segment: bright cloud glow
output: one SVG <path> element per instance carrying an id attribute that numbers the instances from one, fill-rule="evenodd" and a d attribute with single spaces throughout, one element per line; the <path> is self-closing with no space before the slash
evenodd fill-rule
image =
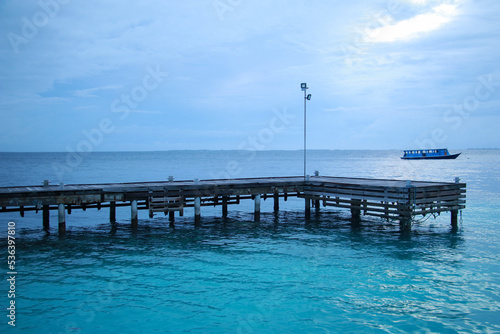
<path id="1" fill-rule="evenodd" d="M 418 15 L 410 19 L 400 21 L 394 24 L 385 26 L 371 30 L 368 35 L 368 42 L 392 42 L 412 39 L 420 36 L 421 34 L 439 29 L 444 24 L 452 20 L 457 13 L 457 5 L 444 4 L 432 8 L 432 12 Z M 420 3 L 423 1 L 417 1 Z"/>

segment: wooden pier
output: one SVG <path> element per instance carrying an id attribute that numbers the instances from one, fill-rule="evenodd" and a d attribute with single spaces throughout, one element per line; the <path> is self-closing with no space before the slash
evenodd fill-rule
<path id="1" fill-rule="evenodd" d="M 174 181 L 171 176 L 168 181 L 129 183 L 67 185 L 49 185 L 48 180 L 39 186 L 0 187 L 0 212 L 19 212 L 22 217 L 26 211 L 43 211 L 43 228 L 49 229 L 49 210 L 58 210 L 59 235 L 64 235 L 66 230 L 66 214 L 77 209 L 109 208 L 109 217 L 111 222 L 116 221 L 116 208 L 122 206 L 131 206 L 131 223 L 135 228 L 138 223 L 138 210 L 148 210 L 151 218 L 156 213 L 168 214 L 172 225 L 174 221 L 176 212 L 182 217 L 185 208 L 194 207 L 194 223 L 201 222 L 201 206 L 221 206 L 224 218 L 228 215 L 228 205 L 238 204 L 243 200 L 254 200 L 254 217 L 256 221 L 260 219 L 261 199 L 273 198 L 275 212 L 279 211 L 280 198 L 298 197 L 305 199 L 305 217 L 309 217 L 312 205 L 318 211 L 321 205 L 350 209 L 353 224 L 359 224 L 362 215 L 374 216 L 390 220 L 398 220 L 402 230 L 409 230 L 414 217 L 451 212 L 451 225 L 456 227 L 458 211 L 465 208 L 466 184 L 456 179 L 454 183 L 335 177 L 320 176 L 317 171 L 315 176 L 299 177 L 281 177 Z"/>

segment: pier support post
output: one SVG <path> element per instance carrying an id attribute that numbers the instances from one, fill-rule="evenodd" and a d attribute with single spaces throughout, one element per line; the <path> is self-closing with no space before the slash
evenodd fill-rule
<path id="1" fill-rule="evenodd" d="M 458 210 L 451 210 L 451 225 L 453 229 L 457 229 L 458 227 Z M 460 182 L 460 178 L 459 177 L 455 177 L 455 183 L 459 183 Z"/>
<path id="2" fill-rule="evenodd" d="M 171 223 L 175 222 L 175 211 L 169 211 L 169 222 Z"/>
<path id="3" fill-rule="evenodd" d="M 311 208 L 310 210 L 311 204 L 311 200 L 309 198 L 305 197 L 305 218 L 308 219 L 310 218 L 310 214 Z"/>
<path id="4" fill-rule="evenodd" d="M 45 230 L 49 230 L 50 226 L 50 216 L 49 205 L 43 205 L 43 229 Z"/>
<path id="5" fill-rule="evenodd" d="M 411 219 L 409 219 L 406 217 L 401 217 L 399 224 L 400 226 L 400 231 L 403 232 L 410 232 L 411 230 Z"/>
<path id="6" fill-rule="evenodd" d="M 257 195 L 255 195 L 254 204 L 255 204 L 254 211 L 254 221 L 259 221 L 260 219 L 261 198 L 261 195 L 259 194 Z"/>
<path id="7" fill-rule="evenodd" d="M 61 203 L 61 204 L 58 205 L 58 226 L 59 236 L 64 236 L 66 232 L 65 210 L 65 205 Z"/>
<path id="8" fill-rule="evenodd" d="M 201 220 L 201 199 L 200 197 L 196 197 L 194 202 L 195 220 L 195 224 L 199 224 Z"/>
<path id="9" fill-rule="evenodd" d="M 138 224 L 138 215 L 137 200 L 132 200 L 131 203 L 131 223 L 133 228 L 136 228 Z"/>
<path id="10" fill-rule="evenodd" d="M 110 204 L 110 218 L 109 218 L 111 223 L 117 222 L 116 221 L 116 203 L 115 201 L 111 201 Z"/>
<path id="11" fill-rule="evenodd" d="M 400 227 L 400 231 L 403 232 L 410 232 L 411 230 L 411 223 L 412 219 L 411 214 L 411 209 L 409 205 L 404 205 L 399 209 L 400 215 L 399 213 L 400 221 L 399 223 Z"/>
<path id="12" fill-rule="evenodd" d="M 314 200 L 314 206 L 317 214 L 318 212 L 319 214 L 320 208 L 320 202 L 317 198 L 317 200 Z M 315 171 L 314 174 L 315 177 L 319 177 L 320 174 L 319 171 Z"/>
<path id="13" fill-rule="evenodd" d="M 350 207 L 351 215 L 351 223 L 354 225 L 359 225 L 361 221 L 361 200 L 357 199 L 351 199 L 351 209 Z"/>
<path id="14" fill-rule="evenodd" d="M 274 213 L 277 214 L 279 213 L 279 193 L 277 192 L 275 192 L 273 196 L 274 198 Z"/>
<path id="15" fill-rule="evenodd" d="M 453 229 L 457 229 L 458 227 L 458 210 L 452 210 L 451 213 L 451 225 Z"/>
<path id="16" fill-rule="evenodd" d="M 314 200 L 314 205 L 316 214 L 318 214 L 320 210 L 320 201 L 317 199 Z M 314 174 L 315 177 L 319 177 L 319 171 L 315 171 Z"/>
<path id="17" fill-rule="evenodd" d="M 227 196 L 223 196 L 222 199 L 223 204 L 222 205 L 222 214 L 223 218 L 227 218 L 228 214 L 228 203 L 227 205 L 228 200 Z"/>

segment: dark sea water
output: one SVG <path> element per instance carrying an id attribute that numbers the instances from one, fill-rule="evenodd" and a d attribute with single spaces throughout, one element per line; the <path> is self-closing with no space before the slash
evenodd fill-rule
<path id="1" fill-rule="evenodd" d="M 273 215 L 273 201 L 264 201 L 261 222 L 253 222 L 252 201 L 229 207 L 229 217 L 222 220 L 220 208 L 202 207 L 202 227 L 194 227 L 192 209 L 185 210 L 184 217 L 176 217 L 176 228 L 170 228 L 166 217 L 160 215 L 150 219 L 145 211 L 139 211 L 139 229 L 130 229 L 130 208 L 117 209 L 117 224 L 109 224 L 107 209 L 74 210 L 67 218 L 67 237 L 58 238 L 56 212 L 51 213 L 51 231 L 47 235 L 42 229 L 41 213 L 28 212 L 23 219 L 15 213 L 0 213 L 2 269 L 0 333 L 401 333 L 500 333 L 500 150 L 465 150 L 457 160 L 403 162 L 400 151 L 308 151 L 308 175 L 320 170 L 321 175 L 453 182 L 456 176 L 467 183 L 467 207 L 462 213 L 458 231 L 451 231 L 449 213 L 414 223 L 410 234 L 401 234 L 397 222 L 365 217 L 360 228 L 351 228 L 348 210 L 324 208 L 305 223 L 302 200 L 292 199 L 281 203 L 279 217 Z M 177 179 L 303 175 L 302 151 L 264 151 L 255 153 L 234 151 L 174 151 L 167 152 L 92 153 L 79 158 L 66 153 L 0 153 L 0 186 L 39 185 L 47 178 L 54 184 L 125 182 L 166 180 L 171 175 Z M 7 227 L 9 221 L 16 223 L 16 328 L 8 326 Z"/>

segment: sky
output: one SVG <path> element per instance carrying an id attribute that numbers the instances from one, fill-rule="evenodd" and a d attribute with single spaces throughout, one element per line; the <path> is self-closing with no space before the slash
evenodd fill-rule
<path id="1" fill-rule="evenodd" d="M 304 138 L 304 95 L 300 83 L 307 83 L 311 99 L 306 102 L 307 148 L 312 149 L 337 149 L 500 148 L 500 2 L 495 0 L 361 0 L 355 1 L 281 0 L 101 1 L 51 0 L 29 1 L 4 0 L 0 2 L 0 152 L 48 152 L 148 151 L 207 149 L 214 150 L 301 150 Z"/>

